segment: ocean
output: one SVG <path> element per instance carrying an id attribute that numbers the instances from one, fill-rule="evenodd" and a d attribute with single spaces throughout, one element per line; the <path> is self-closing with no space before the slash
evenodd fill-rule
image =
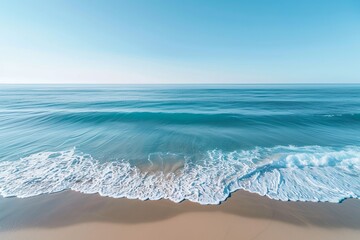
<path id="1" fill-rule="evenodd" d="M 0 85 L 0 195 L 4 197 L 17 197 L 22 198 L 68 190 L 117 198 L 149 200 L 168 199 L 175 202 L 188 200 L 202 204 L 219 204 L 228 198 L 232 192 L 241 189 L 284 201 L 322 201 L 339 202 L 347 198 L 360 198 L 360 85 Z"/>

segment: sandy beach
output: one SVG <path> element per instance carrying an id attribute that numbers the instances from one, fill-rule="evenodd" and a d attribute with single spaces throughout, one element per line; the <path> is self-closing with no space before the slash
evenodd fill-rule
<path id="1" fill-rule="evenodd" d="M 6 198 L 0 198 L 0 239 L 4 240 L 11 239 L 143 239 L 273 239 L 340 239 L 358 239 L 360 235 L 360 200 L 350 199 L 338 204 L 332 203 L 284 202 L 273 200 L 243 191 L 236 192 L 225 202 L 220 205 L 202 205 L 185 201 L 181 203 L 174 203 L 168 200 L 148 201 L 106 198 L 95 195 L 87 195 L 70 191 L 24 199 Z"/>

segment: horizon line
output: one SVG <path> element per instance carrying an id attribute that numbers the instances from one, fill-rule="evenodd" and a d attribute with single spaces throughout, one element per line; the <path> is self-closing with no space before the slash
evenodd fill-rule
<path id="1" fill-rule="evenodd" d="M 359 83 L 353 83 L 349 82 L 347 83 L 0 83 L 0 85 L 360 85 L 360 81 Z"/>

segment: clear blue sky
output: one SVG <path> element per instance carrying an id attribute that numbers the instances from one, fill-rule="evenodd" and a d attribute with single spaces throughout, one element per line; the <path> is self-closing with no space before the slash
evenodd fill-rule
<path id="1" fill-rule="evenodd" d="M 301 0 L 261 1 L 163 0 L 96 1 L 86 0 L 34 0 L 30 1 L 4 0 L 0 2 L 0 83 L 344 83 L 360 83 L 360 1 L 334 0 Z"/>

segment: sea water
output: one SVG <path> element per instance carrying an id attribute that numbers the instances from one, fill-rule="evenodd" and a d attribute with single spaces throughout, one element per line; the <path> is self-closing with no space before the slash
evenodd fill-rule
<path id="1" fill-rule="evenodd" d="M 285 201 L 325 201 L 338 202 L 347 198 L 360 198 L 360 85 L 112 85 L 0 85 L 0 195 L 7 197 L 27 197 L 66 190 L 73 190 L 85 193 L 97 193 L 102 196 L 157 200 L 163 198 L 177 202 L 188 200 L 202 204 L 217 204 L 225 200 L 232 192 L 241 189 Z"/>

